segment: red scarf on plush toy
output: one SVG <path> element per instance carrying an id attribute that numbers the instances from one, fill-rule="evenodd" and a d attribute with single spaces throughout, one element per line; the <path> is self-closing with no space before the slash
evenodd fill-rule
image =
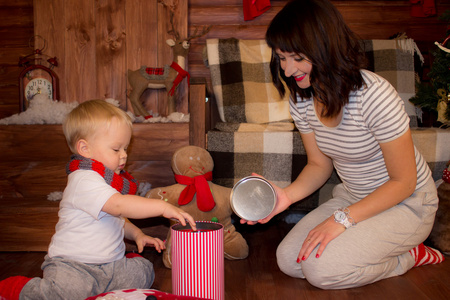
<path id="1" fill-rule="evenodd" d="M 175 174 L 175 179 L 178 183 L 183 185 L 187 185 L 183 190 L 180 195 L 178 201 L 178 205 L 185 205 L 191 202 L 195 194 L 197 194 L 197 205 L 200 210 L 206 212 L 211 210 L 215 207 L 215 203 L 209 185 L 207 181 L 212 181 L 212 173 L 211 171 L 202 175 L 191 177 L 180 175 Z"/>
<path id="2" fill-rule="evenodd" d="M 95 171 L 103 177 L 106 183 L 107 183 L 118 191 L 123 195 L 132 194 L 136 194 L 138 187 L 138 181 L 132 177 L 129 173 L 123 170 L 118 174 L 111 170 L 107 168 L 100 162 L 92 159 L 86 158 L 80 155 L 72 155 L 71 160 L 66 166 L 66 173 L 69 174 L 75 171 L 80 169 L 85 170 L 91 170 Z"/>

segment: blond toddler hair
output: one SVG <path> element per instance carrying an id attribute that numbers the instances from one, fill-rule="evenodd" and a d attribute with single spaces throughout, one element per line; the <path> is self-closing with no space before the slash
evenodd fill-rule
<path id="1" fill-rule="evenodd" d="M 93 135 L 99 131 L 99 129 L 108 129 L 113 119 L 115 119 L 124 124 L 129 126 L 130 130 L 132 130 L 132 122 L 130 117 L 126 112 L 110 103 L 103 100 L 90 100 L 81 103 L 68 114 L 63 123 L 63 131 L 68 145 L 72 153 L 77 153 L 76 148 L 76 143 L 81 139 L 85 139 Z"/>

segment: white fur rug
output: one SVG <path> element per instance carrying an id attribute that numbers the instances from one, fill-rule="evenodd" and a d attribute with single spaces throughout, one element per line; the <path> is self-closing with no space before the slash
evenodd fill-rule
<path id="1" fill-rule="evenodd" d="M 4 125 L 19 124 L 61 124 L 65 116 L 74 108 L 79 104 L 76 102 L 72 102 L 68 103 L 56 101 L 48 99 L 47 95 L 39 94 L 34 97 L 26 111 L 22 112 L 0 120 L 0 124 Z"/>
<path id="2" fill-rule="evenodd" d="M 68 113 L 80 103 L 76 102 L 62 102 L 48 99 L 47 95 L 42 94 L 38 94 L 30 101 L 30 105 L 26 111 L 1 119 L 0 120 L 0 125 L 27 124 L 25 125 L 36 124 L 61 124 Z M 189 114 L 186 114 L 175 112 L 166 117 L 164 117 L 151 113 L 153 117 L 146 119 L 140 116 L 136 117 L 132 112 L 127 112 L 135 123 L 167 123 L 176 122 L 180 123 L 189 122 Z M 110 98 L 105 100 L 119 107 L 119 101 Z"/>

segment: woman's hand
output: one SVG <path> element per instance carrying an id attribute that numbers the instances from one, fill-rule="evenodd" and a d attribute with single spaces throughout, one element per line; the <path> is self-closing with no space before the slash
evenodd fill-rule
<path id="1" fill-rule="evenodd" d="M 259 223 L 264 224 L 270 221 L 274 216 L 287 209 L 292 203 L 292 202 L 287 196 L 284 190 L 276 185 L 269 181 L 273 188 L 274 188 L 276 196 L 276 202 L 274 208 L 270 214 L 265 218 L 257 221 L 250 221 L 243 219 L 240 220 L 240 223 L 243 224 L 247 223 L 249 225 L 253 225 Z M 252 176 L 257 176 L 263 178 L 263 177 L 255 173 L 252 173 Z"/>
<path id="2" fill-rule="evenodd" d="M 318 252 L 317 250 L 316 258 L 320 257 L 324 251 L 328 243 L 334 239 L 346 230 L 345 226 L 339 223 L 335 222 L 333 214 L 320 224 L 310 231 L 305 240 L 299 253 L 297 261 L 299 263 L 300 261 L 308 259 L 309 256 L 315 247 L 319 245 Z"/>

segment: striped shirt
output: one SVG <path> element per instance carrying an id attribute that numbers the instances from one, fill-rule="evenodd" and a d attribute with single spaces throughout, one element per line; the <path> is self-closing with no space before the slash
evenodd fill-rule
<path id="1" fill-rule="evenodd" d="M 404 108 L 404 103 L 392 85 L 387 80 L 372 72 L 362 69 L 361 74 L 366 85 L 359 89 L 350 93 L 349 102 L 344 108 L 342 119 L 339 125 L 335 127 L 328 127 L 322 124 L 317 116 L 312 99 L 299 99 L 295 104 L 291 97 L 290 106 L 290 111 L 296 126 L 301 133 L 309 133 L 314 132 L 318 147 L 323 153 L 332 159 L 335 169 L 347 190 L 354 196 L 361 199 L 389 180 L 389 178 L 381 149 L 379 144 L 394 140 L 405 133 L 409 127 L 409 118 Z M 415 156 L 417 168 L 417 182 L 416 189 L 422 187 L 431 176 L 431 172 L 424 158 L 415 147 Z"/>

